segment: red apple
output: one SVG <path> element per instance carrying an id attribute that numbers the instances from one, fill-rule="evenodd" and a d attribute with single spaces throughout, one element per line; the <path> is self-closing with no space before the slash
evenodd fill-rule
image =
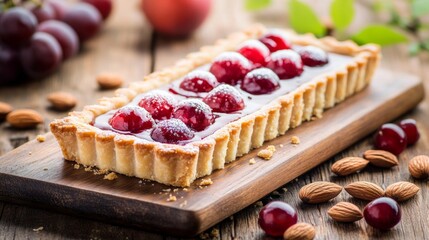
<path id="1" fill-rule="evenodd" d="M 156 31 L 167 36 L 180 37 L 186 36 L 193 32 L 196 28 L 200 26 L 203 21 L 207 16 L 211 6 L 211 0 L 142 0 L 141 7 L 148 20 Z"/>

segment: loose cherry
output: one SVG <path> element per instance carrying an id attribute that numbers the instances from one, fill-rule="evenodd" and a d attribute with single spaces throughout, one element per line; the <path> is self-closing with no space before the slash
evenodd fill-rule
<path id="1" fill-rule="evenodd" d="M 271 58 L 267 65 L 267 67 L 274 71 L 278 75 L 280 79 L 288 79 L 296 77 L 301 75 L 303 71 L 303 64 L 301 58 L 299 54 L 292 50 L 281 50 L 271 54 Z"/>
<path id="2" fill-rule="evenodd" d="M 281 50 L 290 49 L 291 45 L 286 36 L 282 33 L 278 31 L 274 31 L 265 35 L 259 39 L 270 51 L 272 53 Z"/>
<path id="3" fill-rule="evenodd" d="M 305 47 L 299 48 L 297 52 L 298 52 L 301 57 L 303 64 L 310 67 L 321 66 L 326 65 L 329 61 L 327 53 L 320 48 L 313 46 L 307 46 Z"/>
<path id="4" fill-rule="evenodd" d="M 409 145 L 413 145 L 414 144 L 419 140 L 420 136 L 417 126 L 416 121 L 413 119 L 403 119 L 399 124 L 400 128 L 405 132 L 407 140 L 407 144 Z"/>
<path id="5" fill-rule="evenodd" d="M 149 113 L 145 109 L 135 106 L 126 106 L 121 108 L 110 118 L 109 123 L 114 129 L 121 131 L 127 131 L 133 133 L 139 133 L 147 129 L 151 129 L 154 124 L 154 121 Z"/>
<path id="6" fill-rule="evenodd" d="M 158 123 L 151 132 L 151 136 L 155 141 L 163 143 L 177 143 L 180 141 L 190 140 L 194 137 L 194 133 L 179 119 L 167 119 L 169 120 L 164 120 Z"/>
<path id="7" fill-rule="evenodd" d="M 145 109 L 151 114 L 153 118 L 158 120 L 169 119 L 171 116 L 174 108 L 175 102 L 174 98 L 168 93 L 164 91 L 158 91 L 153 91 L 146 94 L 142 97 L 138 104 L 141 107 Z"/>
<path id="8" fill-rule="evenodd" d="M 270 50 L 263 44 L 260 41 L 252 39 L 253 40 L 248 40 L 242 43 L 239 47 L 237 51 L 249 60 L 257 67 L 265 66 L 267 62 L 268 58 L 270 54 Z"/>
<path id="9" fill-rule="evenodd" d="M 188 91 L 197 92 L 208 92 L 212 90 L 218 83 L 215 76 L 211 73 L 206 71 L 196 70 L 195 70 L 186 75 L 182 81 L 180 85 L 180 89 L 181 88 Z"/>
<path id="10" fill-rule="evenodd" d="M 241 89 L 249 93 L 257 95 L 270 93 L 274 91 L 280 87 L 279 80 L 278 76 L 271 70 L 267 68 L 259 68 L 249 72 L 241 83 Z"/>
<path id="11" fill-rule="evenodd" d="M 281 237 L 288 228 L 297 223 L 297 212 L 293 207 L 286 203 L 279 201 L 272 201 L 265 206 L 260 210 L 259 215 L 258 222 L 260 226 L 265 232 L 268 235 L 276 237 Z"/>
<path id="12" fill-rule="evenodd" d="M 398 155 L 406 148 L 407 144 L 407 138 L 405 133 L 400 127 L 395 124 L 391 123 L 387 123 L 382 125 L 378 131 L 375 136 L 374 144 L 375 148 L 383 150 L 388 151 L 396 155 Z"/>
<path id="13" fill-rule="evenodd" d="M 198 99 L 186 99 L 188 100 L 181 101 L 175 108 L 173 113 L 173 117 L 178 119 L 185 123 L 189 127 L 197 131 L 202 131 L 214 122 L 215 118 L 210 107 L 202 101 Z"/>
<path id="14" fill-rule="evenodd" d="M 244 77 L 251 69 L 251 65 L 249 61 L 244 57 L 240 54 L 236 52 L 225 52 L 216 57 L 213 63 L 210 68 L 210 72 L 217 78 L 218 82 L 222 83 L 226 83 L 231 85 L 235 85 L 244 78 Z"/>
<path id="15" fill-rule="evenodd" d="M 400 222 L 401 218 L 401 210 L 397 202 L 391 198 L 387 197 L 382 197 L 374 200 L 367 205 L 364 209 L 364 217 L 366 222 L 371 226 L 377 229 L 382 230 L 388 230 L 392 228 Z"/>
<path id="16" fill-rule="evenodd" d="M 215 112 L 229 113 L 241 110 L 245 107 L 244 101 L 240 93 L 233 87 L 229 85 L 225 84 L 221 84 L 214 89 L 210 92 L 209 92 L 207 96 L 203 98 L 203 101 Z"/>

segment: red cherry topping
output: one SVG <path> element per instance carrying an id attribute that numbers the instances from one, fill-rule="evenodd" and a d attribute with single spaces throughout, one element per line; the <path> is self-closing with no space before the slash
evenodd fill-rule
<path id="1" fill-rule="evenodd" d="M 215 119 L 211 109 L 207 104 L 198 99 L 186 99 L 188 100 L 181 101 L 175 108 L 173 113 L 173 117 L 178 119 L 185 123 L 189 127 L 197 131 L 201 131 L 203 130 L 213 123 Z"/>
<path id="2" fill-rule="evenodd" d="M 270 51 L 272 53 L 281 50 L 290 49 L 291 45 L 284 33 L 278 31 L 274 31 L 265 35 L 259 39 Z"/>
<path id="3" fill-rule="evenodd" d="M 388 123 L 382 125 L 378 131 L 375 136 L 375 140 L 374 142 L 375 148 L 383 150 L 388 151 L 396 155 L 398 155 L 406 148 L 407 144 L 407 140 L 405 132 L 398 126 L 392 123 Z"/>
<path id="4" fill-rule="evenodd" d="M 170 118 L 174 109 L 175 101 L 172 95 L 164 91 L 155 90 L 148 93 L 144 95 L 141 99 L 138 104 L 141 107 L 145 109 L 151 114 L 154 119 L 161 120 Z"/>
<path id="5" fill-rule="evenodd" d="M 218 84 L 215 76 L 211 73 L 206 71 L 196 70 L 195 70 L 186 75 L 180 85 L 180 89 L 181 88 L 188 91 L 197 92 L 208 92 L 210 91 Z"/>
<path id="6" fill-rule="evenodd" d="M 235 85 L 244 78 L 244 77 L 251 69 L 251 65 L 249 61 L 244 57 L 240 54 L 236 52 L 225 52 L 216 57 L 215 59 L 212 65 L 211 64 L 210 72 L 217 78 L 218 82 L 222 83 L 226 83 L 231 85 Z"/>
<path id="7" fill-rule="evenodd" d="M 420 136 L 415 119 L 403 119 L 399 124 L 399 125 L 404 131 L 406 135 L 408 145 L 412 145 L 416 143 L 420 137 Z"/>
<path id="8" fill-rule="evenodd" d="M 312 67 L 318 66 L 322 66 L 328 63 L 329 61 L 327 53 L 321 49 L 317 47 L 311 46 L 307 46 L 298 49 L 298 53 L 300 54 L 302 61 L 304 65 Z"/>
<path id="9" fill-rule="evenodd" d="M 288 228 L 297 223 L 297 215 L 296 211 L 293 207 L 286 203 L 279 201 L 274 201 L 269 203 L 260 210 L 259 215 L 258 222 L 260 226 L 265 232 L 268 235 L 276 237 L 281 237 Z"/>
<path id="10" fill-rule="evenodd" d="M 241 89 L 249 93 L 257 95 L 270 93 L 279 88 L 280 87 L 279 80 L 278 76 L 271 70 L 267 68 L 260 68 L 252 71 L 247 74 L 244 79 L 241 83 Z"/>
<path id="11" fill-rule="evenodd" d="M 239 46 L 238 51 L 241 54 L 249 60 L 257 67 L 265 66 L 267 62 L 270 52 L 268 48 L 263 44 L 260 41 L 252 39 L 253 40 L 248 40 L 244 42 Z"/>
<path id="12" fill-rule="evenodd" d="M 194 133 L 181 121 L 178 119 L 167 119 L 169 120 L 164 120 L 158 123 L 151 132 L 151 136 L 155 141 L 163 143 L 176 143 L 180 141 L 190 140 L 194 137 Z"/>
<path id="13" fill-rule="evenodd" d="M 126 106 L 121 108 L 110 118 L 109 123 L 114 129 L 121 131 L 127 131 L 133 133 L 139 133 L 144 130 L 152 128 L 154 122 L 151 116 L 145 109 L 135 106 Z"/>
<path id="14" fill-rule="evenodd" d="M 245 107 L 244 101 L 242 97 L 238 91 L 234 87 L 225 84 L 221 84 L 210 92 L 209 92 L 207 96 L 203 98 L 203 101 L 215 112 L 229 113 L 241 110 Z"/>
<path id="15" fill-rule="evenodd" d="M 298 53 L 292 50 L 281 50 L 271 54 L 271 59 L 266 66 L 271 69 L 278 75 L 280 79 L 288 79 L 296 77 L 301 75 L 303 71 L 303 64 L 301 58 Z"/>
<path id="16" fill-rule="evenodd" d="M 400 222 L 401 218 L 401 211 L 399 206 L 397 202 L 390 198 L 386 197 L 382 197 L 376 199 L 368 204 L 364 209 L 364 217 L 366 222 L 371 226 L 377 229 L 382 230 L 388 230 L 392 228 Z"/>

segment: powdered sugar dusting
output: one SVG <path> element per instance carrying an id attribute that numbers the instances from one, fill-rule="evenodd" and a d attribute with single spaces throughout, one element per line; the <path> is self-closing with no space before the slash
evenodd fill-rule
<path id="1" fill-rule="evenodd" d="M 225 62 L 223 61 L 239 62 L 243 67 L 247 68 L 251 68 L 251 64 L 249 60 L 240 54 L 236 52 L 224 52 L 217 56 L 214 60 L 214 62 Z"/>
<path id="2" fill-rule="evenodd" d="M 211 108 L 205 103 L 202 100 L 198 99 L 188 99 L 181 101 L 176 107 L 176 109 L 186 106 L 190 106 L 190 107 L 194 108 L 196 113 L 211 113 Z"/>
<path id="3" fill-rule="evenodd" d="M 292 50 L 288 49 L 289 50 L 282 50 L 275 52 L 271 54 L 271 58 L 273 61 L 284 60 L 282 59 L 287 59 L 293 62 L 299 63 L 301 62 L 301 58 L 299 54 L 296 52 Z"/>
<path id="4" fill-rule="evenodd" d="M 185 76 L 185 79 L 196 78 L 202 79 L 206 79 L 212 82 L 216 82 L 217 81 L 215 76 L 211 73 L 207 71 L 199 70 L 195 70 L 189 73 Z"/>
<path id="5" fill-rule="evenodd" d="M 239 45 L 238 49 L 240 49 L 244 47 L 248 47 L 253 48 L 260 50 L 263 54 L 264 56 L 268 56 L 270 53 L 269 49 L 261 42 L 259 40 L 251 39 L 252 40 L 248 40 Z"/>
<path id="6" fill-rule="evenodd" d="M 275 81 L 279 81 L 279 77 L 270 69 L 268 68 L 259 68 L 249 72 L 246 76 L 246 78 L 251 77 L 249 78 L 266 79 L 274 79 Z"/>
<path id="7" fill-rule="evenodd" d="M 298 52 L 301 54 L 308 54 L 313 59 L 317 61 L 326 61 L 328 57 L 326 52 L 322 50 L 323 49 L 313 46 L 308 46 L 301 48 Z"/>

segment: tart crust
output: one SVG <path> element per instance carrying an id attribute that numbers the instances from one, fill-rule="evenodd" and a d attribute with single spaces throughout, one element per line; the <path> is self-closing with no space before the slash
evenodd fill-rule
<path id="1" fill-rule="evenodd" d="M 68 117 L 55 120 L 50 124 L 51 130 L 60 145 L 64 158 L 88 166 L 94 166 L 130 176 L 156 181 L 164 184 L 184 187 L 188 186 L 197 178 L 209 175 L 216 169 L 223 169 L 225 165 L 248 153 L 251 149 L 260 147 L 265 142 L 285 133 L 288 129 L 297 127 L 304 121 L 320 118 L 324 110 L 333 107 L 348 97 L 362 90 L 369 84 L 381 57 L 379 46 L 372 44 L 360 46 L 351 41 L 339 41 L 331 37 L 317 39 L 312 34 L 299 35 L 289 30 L 283 30 L 293 44 L 317 46 L 329 52 L 353 56 L 352 62 L 342 69 L 320 75 L 291 92 L 274 100 L 261 109 L 229 124 L 202 140 L 185 145 L 166 144 L 148 141 L 134 137 L 99 129 L 90 124 L 97 116 L 121 107 L 130 102 L 137 95 L 170 83 L 198 67 L 209 63 L 221 52 L 234 50 L 242 42 L 248 39 L 258 38 L 268 31 L 263 25 L 257 24 L 243 31 L 232 34 L 225 39 L 218 40 L 214 45 L 201 47 L 200 51 L 189 54 L 173 66 L 148 75 L 141 81 L 131 83 L 128 88 L 117 89 L 114 97 L 105 97 L 100 99 L 97 104 L 84 107 L 83 111 L 71 112 Z"/>

